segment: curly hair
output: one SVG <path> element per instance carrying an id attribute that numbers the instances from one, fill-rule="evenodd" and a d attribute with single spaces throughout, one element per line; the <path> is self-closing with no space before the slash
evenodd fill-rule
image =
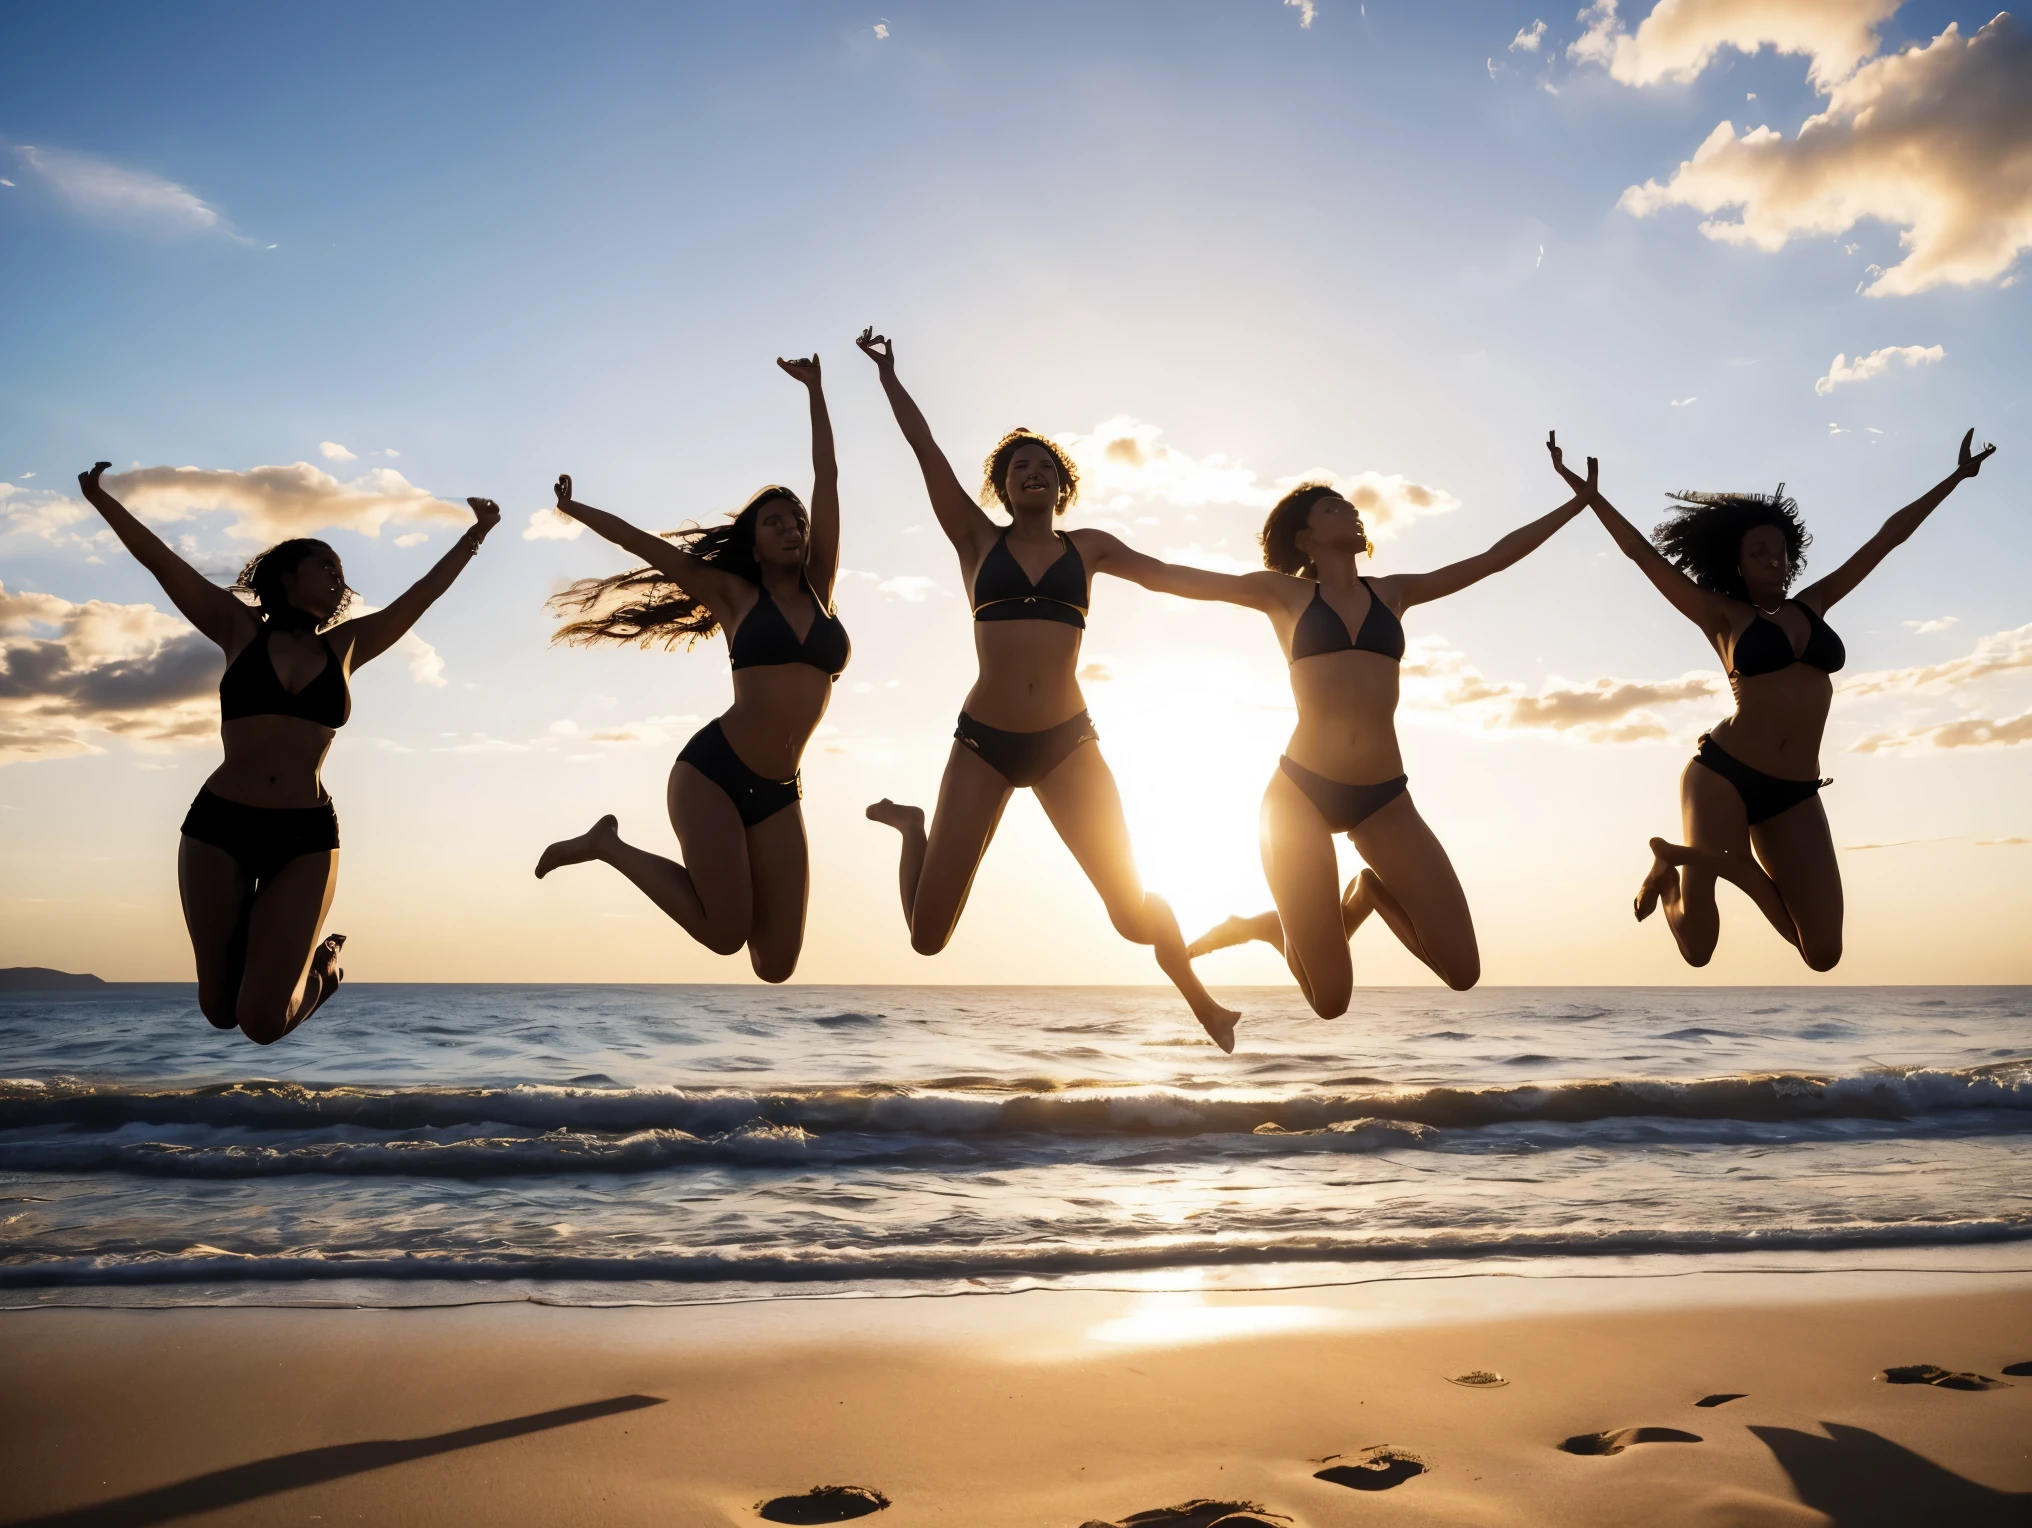
<path id="1" fill-rule="evenodd" d="M 1790 568 L 1787 587 L 1805 564 L 1805 549 L 1811 542 L 1794 500 L 1786 496 L 1782 482 L 1773 494 L 1681 491 L 1667 495 L 1675 503 L 1670 517 L 1655 528 L 1651 538 L 1658 551 L 1703 589 L 1742 601 L 1751 599 L 1740 566 L 1742 539 L 1752 530 L 1764 526 L 1776 527 L 1783 535 Z"/>
<path id="2" fill-rule="evenodd" d="M 358 596 L 349 586 L 342 587 L 341 597 L 331 616 L 321 623 L 289 602 L 281 584 L 284 576 L 294 572 L 307 559 L 321 552 L 330 554 L 337 563 L 339 554 L 328 543 L 312 538 L 291 538 L 268 548 L 247 561 L 231 588 L 234 593 L 251 597 L 266 625 L 282 629 L 323 630 L 338 622 Z"/>
<path id="3" fill-rule="evenodd" d="M 1020 447 L 1030 444 L 1041 446 L 1056 460 L 1061 484 L 1053 513 L 1063 515 L 1078 496 L 1079 472 L 1069 454 L 1055 442 L 1024 427 L 1018 427 L 1002 437 L 984 461 L 982 485 L 978 501 L 984 506 L 998 501 L 1005 510 L 1010 509 L 1005 483 L 1010 460 Z"/>
<path id="4" fill-rule="evenodd" d="M 659 644 L 667 651 L 689 647 L 719 630 L 719 623 L 708 607 L 662 570 L 640 566 L 615 575 L 578 580 L 546 602 L 548 609 L 574 617 L 559 627 L 551 642 L 584 647 L 604 642 L 633 643 L 646 649 Z M 772 484 L 761 489 L 726 523 L 709 527 L 690 525 L 660 534 L 695 558 L 759 585 L 762 573 L 754 552 L 755 530 L 762 508 L 781 499 L 793 506 L 801 522 L 809 525 L 809 514 L 800 497 L 788 487 Z"/>
<path id="5" fill-rule="evenodd" d="M 1317 578 L 1318 572 L 1314 559 L 1297 546 L 1297 534 L 1308 528 L 1310 512 L 1322 498 L 1342 496 L 1340 490 L 1329 483 L 1313 481 L 1300 484 L 1287 493 L 1271 510 L 1258 537 L 1265 566 L 1273 570 L 1300 577 Z M 1374 546 L 1363 528 L 1364 554 L 1373 555 Z M 1357 525 L 1362 526 L 1360 511 L 1356 510 Z"/>

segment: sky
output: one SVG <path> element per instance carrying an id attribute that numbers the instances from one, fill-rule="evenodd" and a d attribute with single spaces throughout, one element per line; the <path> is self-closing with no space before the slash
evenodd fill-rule
<path id="1" fill-rule="evenodd" d="M 2000 452 L 1831 617 L 1848 648 L 1821 764 L 1849 902 L 1846 959 L 1818 978 L 1727 888 L 1720 951 L 1697 973 L 1628 908 L 1653 835 L 1676 833 L 1678 772 L 1727 701 L 1715 657 L 1585 516 L 1507 574 L 1411 614 L 1400 730 L 1414 797 L 1461 871 L 1492 984 L 2032 981 L 2021 910 L 2032 903 L 2032 296 L 2032 19 L 1916 0 L 1635 0 L 1569 8 L 1339 0 L 893 8 L 833 4 L 7 7 L 0 21 L 0 497 L 0 959 L 141 980 L 190 978 L 173 870 L 180 814 L 216 761 L 216 658 L 76 496 L 75 473 L 111 459 L 135 509 L 221 580 L 281 534 L 328 535 L 365 599 L 384 605 L 449 545 L 472 493 L 503 504 L 505 525 L 405 646 L 363 671 L 326 771 L 346 845 L 333 917 L 358 980 L 749 981 L 745 960 L 705 952 L 602 865 L 531 876 L 541 846 L 614 810 L 630 840 L 674 855 L 662 791 L 676 749 L 731 696 L 722 645 L 677 654 L 551 648 L 545 596 L 627 559 L 545 513 L 556 473 L 572 472 L 581 498 L 656 529 L 718 518 L 765 481 L 810 481 L 804 398 L 772 359 L 818 351 L 840 444 L 844 616 L 856 653 L 803 770 L 814 873 L 802 982 L 1074 983 L 1158 981 L 1148 951 L 1124 944 L 1027 793 L 1014 802 L 947 952 L 913 955 L 895 894 L 895 836 L 860 816 L 878 796 L 930 803 L 973 663 L 957 568 L 854 333 L 877 325 L 961 477 L 1015 424 L 1064 438 L 1087 474 L 1071 523 L 1107 527 L 1154 554 L 1240 570 L 1279 483 L 1323 473 L 1372 496 L 1379 574 L 1449 562 L 1562 502 L 1542 445 L 1550 427 L 1642 526 L 1674 488 L 1788 489 L 1813 532 L 1808 580 L 1947 473 L 1966 427 Z M 1188 928 L 1264 907 L 1256 806 L 1293 720 L 1283 662 L 1264 619 L 1098 583 L 1083 677 L 1147 876 Z M 1356 938 L 1358 983 L 1431 981 L 1377 926 Z M 1212 984 L 1287 980 L 1260 945 L 1201 962 Z"/>

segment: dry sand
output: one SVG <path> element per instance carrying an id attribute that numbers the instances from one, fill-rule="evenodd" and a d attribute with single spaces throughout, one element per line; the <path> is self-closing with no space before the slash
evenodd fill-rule
<path id="1" fill-rule="evenodd" d="M 953 1299 L 785 1300 L 742 1306 L 601 1310 L 508 1305 L 422 1310 L 40 1310 L 0 1315 L 0 1521 L 73 1524 L 755 1525 L 763 1502 L 823 1485 L 860 1485 L 889 1499 L 873 1528 L 926 1524 L 1075 1528 L 1091 1522 L 1207 1525 L 1223 1512 L 1137 1517 L 1193 1500 L 1261 1504 L 1271 1524 L 1968 1525 L 2032 1523 L 2032 1376 L 2002 1373 L 2032 1360 L 2032 1277 L 1820 1274 L 1748 1280 L 1709 1274 L 1658 1280 L 1479 1279 L 1249 1294 L 1046 1292 Z M 1884 1369 L 1921 1363 L 2006 1381 L 1989 1390 L 1884 1381 Z M 1569 1453 L 1565 1440 L 1623 1433 L 1619 1453 Z M 1474 1370 L 1501 1375 L 1501 1386 L 1451 1383 Z"/>

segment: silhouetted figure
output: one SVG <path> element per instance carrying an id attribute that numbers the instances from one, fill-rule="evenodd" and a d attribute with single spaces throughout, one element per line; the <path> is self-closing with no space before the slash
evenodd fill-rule
<path id="1" fill-rule="evenodd" d="M 1592 506 L 1617 543 L 1676 609 L 1700 629 L 1723 661 L 1736 702 L 1735 713 L 1705 734 L 1680 780 L 1684 845 L 1652 838 L 1653 864 L 1634 901 L 1639 921 L 1661 904 L 1683 957 L 1696 968 L 1710 961 L 1720 933 L 1714 883 L 1725 879 L 1743 890 L 1813 970 L 1830 971 L 1842 956 L 1844 898 L 1837 860 L 1822 802 L 1819 751 L 1832 694 L 1832 675 L 1845 664 L 1844 644 L 1823 619 L 1965 479 L 1975 477 L 1995 446 L 1971 455 L 1972 429 L 1961 443 L 1957 468 L 1927 493 L 1890 517 L 1876 535 L 1829 576 L 1790 596 L 1809 538 L 1794 502 L 1783 494 L 1679 492 L 1674 514 L 1647 539 L 1596 492 Z M 1550 441 L 1554 466 L 1576 488 L 1585 488 Z"/>
<path id="2" fill-rule="evenodd" d="M 349 675 L 393 646 L 452 584 L 501 517 L 493 500 L 470 498 L 477 521 L 427 573 L 385 609 L 340 622 L 352 597 L 337 552 L 316 539 L 287 539 L 251 560 L 231 590 L 216 586 L 181 559 L 100 484 L 107 462 L 78 477 L 85 496 L 188 620 L 223 651 L 229 663 L 220 684 L 224 762 L 207 780 L 183 821 L 178 866 L 181 899 L 197 965 L 200 1007 L 211 1024 L 268 1045 L 299 1025 L 336 992 L 342 977 L 337 958 L 345 936 L 318 937 L 336 888 L 339 859 L 338 817 L 320 779 L 322 760 L 350 712 Z"/>
<path id="3" fill-rule="evenodd" d="M 1014 790 L 1029 787 L 1101 897 L 1115 929 L 1131 942 L 1154 946 L 1157 959 L 1215 1043 L 1231 1051 L 1237 1014 L 1214 1001 L 1193 973 L 1172 909 L 1140 883 L 1116 784 L 1102 754 L 1075 675 L 1093 573 L 1122 573 L 1123 560 L 1137 557 L 1112 535 L 1091 528 L 1059 533 L 1052 523 L 1077 496 L 1077 471 L 1057 445 L 1024 429 L 1011 431 L 985 462 L 981 502 L 998 501 L 1012 518 L 1007 527 L 996 524 L 962 487 L 918 408 L 896 376 L 893 345 L 869 329 L 857 341 L 874 362 L 902 433 L 916 454 L 938 522 L 957 552 L 974 613 L 978 677 L 963 706 L 928 834 L 923 808 L 878 801 L 866 815 L 901 832 L 900 894 L 914 949 L 929 956 L 946 947 L 964 907 L 974 875 Z"/>
<path id="4" fill-rule="evenodd" d="M 1470 909 L 1450 860 L 1410 796 L 1395 729 L 1405 637 L 1400 617 L 1409 607 L 1443 598 L 1510 566 L 1534 550 L 1586 507 L 1583 495 L 1507 535 L 1485 552 L 1428 573 L 1362 577 L 1357 559 L 1374 553 L 1358 509 L 1330 485 L 1314 483 L 1293 488 L 1272 510 L 1259 537 L 1268 572 L 1230 575 L 1143 559 L 1125 574 L 1155 591 L 1246 606 L 1266 613 L 1286 655 L 1299 720 L 1260 807 L 1262 858 L 1276 910 L 1228 920 L 1189 945 L 1192 957 L 1257 938 L 1280 949 L 1309 1004 L 1321 1017 L 1337 1017 L 1349 1007 L 1354 979 L 1348 941 L 1369 914 L 1377 913 L 1406 948 L 1456 991 L 1475 986 L 1481 970 Z M 1345 832 L 1367 867 L 1342 890 L 1332 838 Z"/>
<path id="5" fill-rule="evenodd" d="M 535 867 L 538 878 L 563 865 L 599 860 L 616 868 L 697 941 L 720 955 L 746 948 L 755 974 L 769 982 L 787 981 L 796 968 L 804 936 L 809 874 L 799 766 L 803 750 L 826 712 L 833 685 L 849 660 L 850 643 L 833 607 L 839 536 L 838 472 L 817 355 L 777 364 L 809 391 L 814 476 L 810 509 L 787 486 L 764 486 L 728 523 L 655 535 L 575 500 L 569 475 L 556 483 L 557 508 L 650 564 L 609 578 L 579 581 L 551 603 L 577 615 L 554 639 L 583 646 L 610 641 L 676 649 L 725 630 L 733 669 L 734 704 L 687 741 L 668 779 L 667 808 L 685 858 L 681 864 L 622 841 L 615 816 L 602 816 L 584 835 L 549 845 Z"/>

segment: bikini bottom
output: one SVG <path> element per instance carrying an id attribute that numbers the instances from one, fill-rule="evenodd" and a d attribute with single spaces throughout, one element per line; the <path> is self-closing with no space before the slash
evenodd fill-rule
<path id="1" fill-rule="evenodd" d="M 1695 761 L 1720 776 L 1734 787 L 1745 806 L 1748 823 L 1754 826 L 1770 819 L 1815 796 L 1831 779 L 1797 780 L 1776 777 L 1745 764 L 1728 753 L 1706 733 L 1700 739 Z"/>
<path id="2" fill-rule="evenodd" d="M 1046 777 L 1079 746 L 1098 737 L 1088 713 L 1084 710 L 1058 725 L 1035 732 L 1012 732 L 986 726 L 961 711 L 954 736 L 1016 788 L 1032 787 Z"/>
<path id="3" fill-rule="evenodd" d="M 1329 779 L 1298 765 L 1288 757 L 1280 757 L 1279 767 L 1311 800 L 1332 832 L 1351 833 L 1362 822 L 1405 792 L 1408 787 L 1408 775 L 1372 784 L 1350 784 Z"/>
<path id="4" fill-rule="evenodd" d="M 329 798 L 306 808 L 262 808 L 228 800 L 204 787 L 198 793 L 181 825 L 182 834 L 221 849 L 233 857 L 252 884 L 270 881 L 287 863 L 303 855 L 338 850 L 340 841 L 335 807 Z"/>
<path id="5" fill-rule="evenodd" d="M 719 720 L 714 719 L 692 737 L 678 755 L 680 761 L 690 764 L 730 798 L 745 828 L 752 828 L 801 800 L 801 771 L 782 781 L 758 775 L 739 758 L 725 736 Z"/>

